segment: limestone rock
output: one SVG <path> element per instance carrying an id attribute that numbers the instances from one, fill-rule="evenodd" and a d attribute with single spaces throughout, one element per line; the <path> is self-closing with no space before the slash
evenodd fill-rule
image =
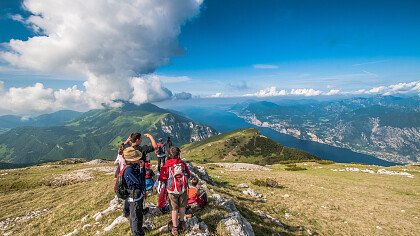
<path id="1" fill-rule="evenodd" d="M 116 225 L 121 224 L 129 221 L 128 220 L 128 219 L 122 215 L 119 216 L 108 226 L 104 228 L 104 231 L 107 232 L 113 229 Z"/>
<path id="2" fill-rule="evenodd" d="M 243 191 L 243 194 L 248 195 L 252 197 L 258 198 L 262 198 L 264 196 L 261 194 L 256 192 L 254 189 L 248 188 L 248 189 Z"/>
<path id="3" fill-rule="evenodd" d="M 207 225 L 203 222 L 199 222 L 199 220 L 195 216 L 190 219 L 187 220 L 187 227 L 189 231 L 186 235 L 187 236 L 206 236 L 210 235 Z"/>
<path id="4" fill-rule="evenodd" d="M 245 183 L 242 183 L 237 186 L 240 188 L 248 188 L 249 186 L 249 185 Z"/>
<path id="5" fill-rule="evenodd" d="M 222 228 L 228 235 L 237 236 L 251 236 L 255 235 L 252 227 L 250 223 L 243 217 L 242 217 L 238 211 L 230 213 L 229 212 L 228 218 L 221 220 L 220 224 L 221 224 Z"/>

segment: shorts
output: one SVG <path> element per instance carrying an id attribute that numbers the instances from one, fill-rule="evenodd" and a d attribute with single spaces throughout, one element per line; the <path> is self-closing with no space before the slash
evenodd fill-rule
<path id="1" fill-rule="evenodd" d="M 188 196 L 186 190 L 184 193 L 180 194 L 174 194 L 170 193 L 168 194 L 170 207 L 171 207 L 171 210 L 180 210 L 178 209 L 187 207 L 188 203 Z"/>

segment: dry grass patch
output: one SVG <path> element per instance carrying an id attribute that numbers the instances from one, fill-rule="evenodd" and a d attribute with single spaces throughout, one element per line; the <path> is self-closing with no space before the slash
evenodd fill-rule
<path id="1" fill-rule="evenodd" d="M 285 232 L 292 234 L 307 234 L 308 230 L 312 233 L 316 232 L 322 235 L 418 235 L 420 231 L 418 204 L 420 206 L 420 187 L 418 167 L 394 167 L 389 169 L 400 170 L 409 168 L 410 172 L 416 174 L 413 179 L 400 176 L 376 175 L 359 172 L 334 172 L 330 169 L 350 167 L 367 168 L 356 164 L 330 164 L 326 165 L 315 163 L 302 164 L 307 170 L 303 172 L 285 171 L 283 165 L 273 165 L 270 172 L 251 172 L 244 171 L 221 173 L 219 167 L 209 171 L 211 175 L 220 175 L 220 181 L 224 181 L 226 186 L 237 186 L 237 184 L 258 182 L 255 187 L 256 191 L 266 196 L 266 201 L 252 199 L 244 196 L 239 189 L 234 187 L 217 189 L 227 197 L 231 197 L 243 207 L 254 211 L 261 210 L 274 217 L 291 227 L 304 227 L 304 232 L 290 230 Z M 265 187 L 258 180 L 266 181 L 269 177 L 277 180 L 288 188 L 277 188 Z M 384 167 L 370 166 L 369 168 L 378 169 Z"/>

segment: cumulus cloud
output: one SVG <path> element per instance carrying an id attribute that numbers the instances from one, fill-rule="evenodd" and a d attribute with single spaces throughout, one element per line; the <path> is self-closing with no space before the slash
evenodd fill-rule
<path id="1" fill-rule="evenodd" d="M 380 86 L 369 89 L 363 89 L 352 92 L 350 93 L 357 94 L 376 94 L 391 95 L 395 94 L 416 93 L 420 93 L 420 81 L 412 81 L 414 82 L 400 83 L 396 84 L 387 86 Z"/>
<path id="2" fill-rule="evenodd" d="M 310 88 L 301 89 L 291 89 L 290 91 L 284 90 L 279 90 L 274 86 L 259 91 L 255 93 L 242 95 L 247 97 L 250 96 L 261 97 L 284 96 L 288 95 L 293 96 L 319 96 L 348 95 L 359 95 L 363 94 L 370 95 L 376 94 L 383 95 L 406 94 L 409 93 L 416 94 L 420 94 L 420 81 L 413 81 L 415 82 L 402 83 L 386 86 L 380 86 L 367 89 L 362 89 L 354 91 L 343 91 L 339 89 L 331 89 L 328 91 L 323 91 Z"/>
<path id="3" fill-rule="evenodd" d="M 5 45 L 6 50 L 0 52 L 0 58 L 16 67 L 30 70 L 51 73 L 81 72 L 87 79 L 84 85 L 83 100 L 92 107 L 102 103 L 110 104 L 115 100 L 120 99 L 140 103 L 151 101 L 157 101 L 169 97 L 170 92 L 162 86 L 161 80 L 157 79 L 144 77 L 144 75 L 153 72 L 156 68 L 169 62 L 169 58 L 182 52 L 177 40 L 181 25 L 187 20 L 198 14 L 202 0 L 180 0 L 176 1 L 162 0 L 137 0 L 123 1 L 111 0 L 107 1 L 97 0 L 86 1 L 82 0 L 24 0 L 23 7 L 31 14 L 27 19 L 20 16 L 14 16 L 15 20 L 23 22 L 39 34 L 25 41 L 13 39 Z M 63 91 L 74 91 L 73 87 Z M 40 92 L 40 85 L 34 85 Z M 51 93 L 56 93 L 47 89 Z"/>
<path id="4" fill-rule="evenodd" d="M 292 89 L 290 93 L 291 95 L 302 96 L 317 96 L 322 94 L 322 91 L 313 89 Z"/>
<path id="5" fill-rule="evenodd" d="M 223 94 L 220 92 L 218 92 L 212 95 L 209 96 L 212 98 L 219 98 L 223 97 Z"/>
<path id="6" fill-rule="evenodd" d="M 16 114 L 20 115 L 33 114 L 57 110 L 62 108 L 66 109 L 81 110 L 87 103 L 86 98 L 83 91 L 78 90 L 76 86 L 64 90 L 62 89 L 54 91 L 52 88 L 45 88 L 43 84 L 37 82 L 35 85 L 21 88 L 13 87 L 6 91 L 4 89 L 4 83 L 0 80 L 0 94 L 1 98 L 0 107 L 0 114 Z"/>
<path id="7" fill-rule="evenodd" d="M 336 89 L 332 89 L 328 92 L 327 92 L 323 94 L 329 96 L 336 95 L 340 94 L 340 90 Z"/>
<path id="8" fill-rule="evenodd" d="M 252 94 L 247 94 L 243 96 L 249 96 L 264 97 L 279 96 L 283 96 L 287 95 L 287 94 L 286 90 L 276 90 L 278 89 L 274 86 L 270 87 L 266 89 L 263 89 L 257 92 Z"/>
<path id="9" fill-rule="evenodd" d="M 162 86 L 159 79 L 154 77 L 148 78 L 144 78 L 138 77 L 131 80 L 131 86 L 133 89 L 132 93 L 133 95 L 130 100 L 132 102 L 136 104 L 140 104 L 146 102 L 160 101 L 165 100 L 172 97 L 172 92 Z"/>
<path id="10" fill-rule="evenodd" d="M 108 101 L 105 99 L 101 99 L 100 94 L 90 94 L 83 90 L 81 90 L 76 86 L 65 89 L 54 90 L 50 88 L 46 88 L 42 83 L 37 83 L 32 86 L 18 88 L 14 87 L 4 90 L 4 82 L 0 80 L 0 114 L 9 114 L 26 115 L 37 114 L 65 109 L 81 111 L 85 111 L 89 109 L 95 109 L 103 107 L 100 101 Z M 163 86 L 158 77 L 143 76 L 145 77 L 133 77 L 129 79 L 130 98 L 126 100 L 136 104 L 160 101 L 172 98 L 173 96 L 172 92 Z M 114 99 L 106 104 L 114 107 L 119 105 L 118 96 L 111 95 Z"/>

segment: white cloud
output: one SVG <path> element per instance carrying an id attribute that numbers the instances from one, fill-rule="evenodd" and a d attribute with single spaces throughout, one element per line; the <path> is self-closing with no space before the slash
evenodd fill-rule
<path id="1" fill-rule="evenodd" d="M 386 92 L 394 93 L 399 92 L 397 93 L 415 92 L 420 92 L 420 81 L 413 81 L 415 82 L 404 83 L 400 83 L 388 86 L 387 89 L 389 90 Z"/>
<path id="2" fill-rule="evenodd" d="M 78 90 L 76 86 L 63 90 L 62 89 L 55 91 L 50 88 L 45 88 L 43 84 L 37 82 L 35 85 L 21 88 L 17 88 L 13 87 L 6 91 L 4 91 L 4 85 L 2 81 L 0 81 L 0 94 L 1 98 L 0 107 L 0 114 L 15 114 L 22 115 L 42 113 L 62 109 L 82 110 L 86 110 L 87 104 L 85 95 L 82 91 Z"/>
<path id="3" fill-rule="evenodd" d="M 375 87 L 368 89 L 362 89 L 354 91 L 343 91 L 339 89 L 331 89 L 327 92 L 310 88 L 308 89 L 291 89 L 290 91 L 284 90 L 279 90 L 274 86 L 261 90 L 256 93 L 241 95 L 247 97 L 263 97 L 284 96 L 288 95 L 295 96 L 319 96 L 348 95 L 356 95 L 367 94 L 371 95 L 375 94 L 388 95 L 410 93 L 416 93 L 420 95 L 420 81 L 413 81 L 415 82 L 402 83 L 386 86 L 381 86 Z M 329 86 L 330 88 L 333 86 Z"/>
<path id="4" fill-rule="evenodd" d="M 130 100 L 132 102 L 136 104 L 140 104 L 142 103 L 156 101 L 160 101 L 165 100 L 172 97 L 172 93 L 168 89 L 164 88 L 160 82 L 159 78 L 155 77 L 145 77 L 141 78 L 139 77 L 131 79 L 131 83 L 133 90 L 133 95 Z"/>
<path id="5" fill-rule="evenodd" d="M 173 1 L 153 0 L 131 1 L 74 0 L 70 1 L 62 0 L 24 0 L 23 7 L 32 15 L 25 19 L 20 16 L 14 16 L 14 20 L 23 21 L 40 35 L 32 37 L 25 41 L 12 39 L 9 43 L 5 44 L 6 51 L 0 51 L 0 58 L 16 67 L 34 71 L 39 71 L 47 73 L 83 73 L 87 80 L 84 84 L 83 100 L 92 108 L 102 103 L 112 104 L 115 99 L 129 100 L 138 103 L 149 101 L 158 101 L 168 96 L 168 90 L 163 87 L 159 79 L 147 78 L 142 75 L 150 73 L 160 66 L 168 63 L 170 57 L 181 52 L 177 40 L 181 25 L 187 20 L 198 14 L 202 0 L 183 0 Z M 28 92 L 56 93 L 35 84 L 35 89 L 27 86 Z M 75 100 L 81 94 L 70 88 L 57 93 L 67 94 L 66 100 L 70 101 L 69 94 L 76 96 Z M 188 80 L 185 76 L 177 79 L 166 77 L 161 80 L 170 82 Z M 16 91 L 9 90 L 11 96 Z"/>
<path id="6" fill-rule="evenodd" d="M 302 96 L 317 96 L 322 94 L 322 91 L 313 89 L 292 89 L 290 93 L 291 95 Z"/>
<path id="7" fill-rule="evenodd" d="M 329 96 L 336 95 L 340 94 L 340 90 L 336 89 L 332 89 L 328 92 L 322 94 Z"/>
<path id="8" fill-rule="evenodd" d="M 8 16 L 12 19 L 12 20 L 23 23 L 25 22 L 24 18 L 20 15 L 19 14 L 15 14 L 13 15 Z"/>
<path id="9" fill-rule="evenodd" d="M 243 96 L 248 96 L 265 97 L 279 96 L 283 96 L 287 95 L 287 94 L 286 90 L 276 90 L 278 89 L 274 86 L 264 89 L 261 90 L 257 92 L 252 94 L 247 94 Z"/>
<path id="10" fill-rule="evenodd" d="M 0 115 L 5 114 L 30 115 L 66 109 L 81 111 L 103 107 L 101 102 L 106 102 L 111 106 L 118 106 L 121 104 L 117 101 L 108 102 L 108 100 L 101 98 L 100 93 L 96 94 L 90 94 L 83 90 L 80 90 L 75 86 L 65 89 L 54 90 L 50 88 L 45 88 L 42 83 L 37 83 L 32 86 L 18 88 L 13 87 L 4 92 L 4 82 L 0 80 Z M 127 96 L 117 93 L 108 95 L 114 99 L 112 100 L 117 100 L 121 97 L 127 98 L 125 100 L 138 104 L 155 101 L 160 101 L 174 97 L 172 92 L 164 87 L 162 85 L 158 77 L 150 76 L 144 76 L 142 77 L 136 77 L 128 78 L 129 85 L 126 89 L 129 91 Z M 91 84 L 92 80 L 85 82 L 85 87 L 96 86 Z M 119 89 L 114 90 L 119 92 Z"/>
<path id="11" fill-rule="evenodd" d="M 268 64 L 255 64 L 254 63 L 253 68 L 258 69 L 277 69 L 280 68 L 276 65 Z"/>
<path id="12" fill-rule="evenodd" d="M 346 93 L 351 94 L 373 94 L 392 95 L 397 94 L 416 93 L 420 93 L 420 81 L 412 81 L 414 82 L 400 83 L 396 84 L 387 86 L 380 86 L 369 89 L 361 89 L 356 91 L 348 92 Z"/>
<path id="13" fill-rule="evenodd" d="M 218 98 L 223 97 L 223 94 L 220 92 L 217 93 L 209 96 L 212 98 Z"/>
<path id="14" fill-rule="evenodd" d="M 375 87 L 367 91 L 367 93 L 372 94 L 377 94 L 382 92 L 387 88 L 384 86 L 378 86 L 380 87 Z"/>

